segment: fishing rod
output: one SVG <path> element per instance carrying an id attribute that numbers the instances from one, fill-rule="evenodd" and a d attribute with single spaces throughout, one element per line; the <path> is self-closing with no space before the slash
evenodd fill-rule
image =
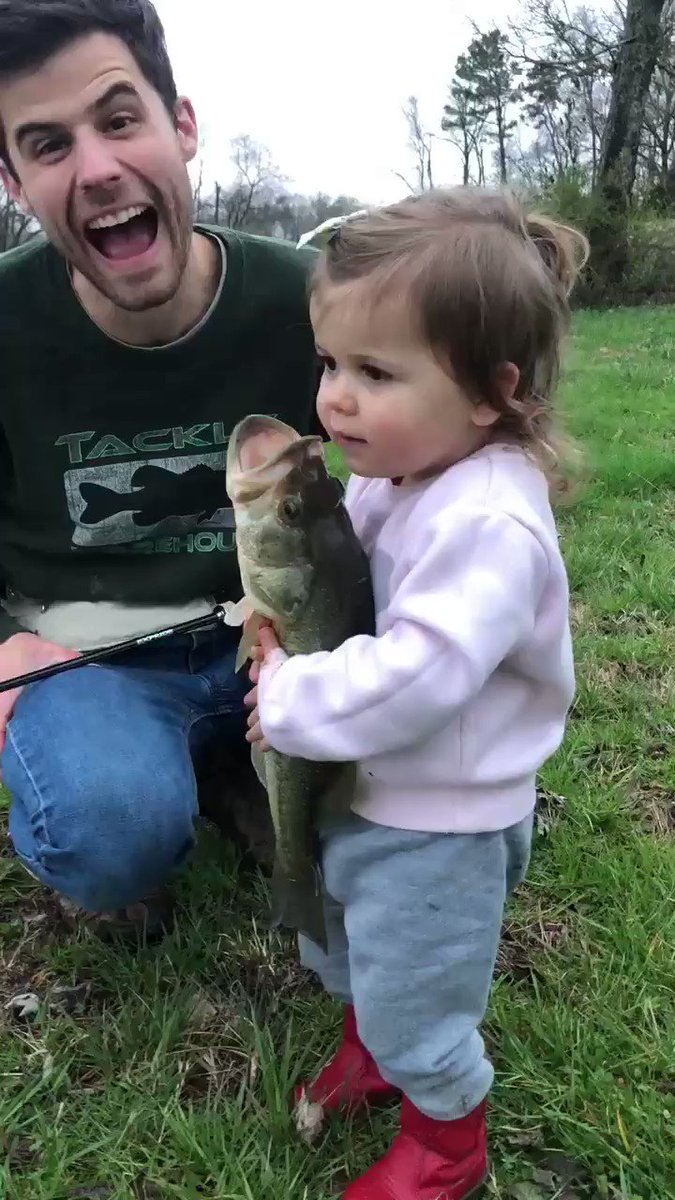
<path id="1" fill-rule="evenodd" d="M 166 639 L 172 636 L 200 632 L 223 625 L 240 624 L 239 620 L 231 621 L 229 612 L 237 606 L 232 604 L 216 606 L 211 613 L 164 629 L 107 646 L 84 652 L 76 658 L 47 666 L 8 680 L 0 681 L 0 694 L 86 665 L 95 664 L 115 655 Z"/>

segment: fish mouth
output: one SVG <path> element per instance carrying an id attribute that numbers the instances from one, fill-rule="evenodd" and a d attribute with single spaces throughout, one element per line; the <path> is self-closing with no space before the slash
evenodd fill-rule
<path id="1" fill-rule="evenodd" d="M 277 418 L 254 414 L 241 420 L 233 431 L 229 441 L 226 468 L 226 489 L 231 500 L 253 499 L 286 477 L 292 469 L 309 456 L 323 457 L 323 442 L 319 435 L 302 436 L 293 428 Z"/>

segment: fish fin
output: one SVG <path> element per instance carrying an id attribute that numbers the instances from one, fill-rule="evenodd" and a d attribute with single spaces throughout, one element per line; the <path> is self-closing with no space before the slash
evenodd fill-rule
<path id="1" fill-rule="evenodd" d="M 257 744 L 253 743 L 251 749 L 251 762 L 256 775 L 261 785 L 268 791 L 268 787 L 266 769 L 266 754 L 258 748 Z"/>
<path id="2" fill-rule="evenodd" d="M 252 649 L 256 643 L 259 630 L 264 619 L 261 615 L 249 608 L 249 613 L 243 617 L 244 627 L 235 663 L 235 674 L 239 671 L 250 657 Z"/>
<path id="3" fill-rule="evenodd" d="M 302 934 L 321 947 L 326 954 L 328 949 L 323 897 L 320 872 L 315 866 L 305 880 L 290 880 L 275 860 L 271 883 L 272 900 L 271 923 L 272 928 L 282 926 Z"/>
<path id="4" fill-rule="evenodd" d="M 252 607 L 245 595 L 237 602 L 227 601 L 223 606 L 225 613 L 224 622 L 227 626 L 236 627 L 244 625 L 252 611 Z"/>
<path id="5" fill-rule="evenodd" d="M 180 479 L 180 473 L 171 471 L 165 467 L 150 463 L 147 463 L 136 468 L 131 479 L 131 487 L 138 488 L 148 486 L 159 480 L 163 481 L 169 477 L 176 479 Z"/>
<path id="6" fill-rule="evenodd" d="M 120 494 L 103 485 L 91 482 L 81 482 L 80 487 L 80 494 L 86 505 L 81 515 L 80 520 L 82 524 L 95 525 L 119 511 L 118 503 Z"/>

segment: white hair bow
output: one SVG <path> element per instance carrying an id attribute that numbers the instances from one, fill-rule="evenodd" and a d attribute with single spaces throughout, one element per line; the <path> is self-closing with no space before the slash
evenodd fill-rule
<path id="1" fill-rule="evenodd" d="M 334 233 L 348 221 L 367 214 L 367 210 L 362 209 L 351 213 L 330 218 L 323 222 L 314 229 L 302 235 L 297 244 L 296 249 L 300 249 L 315 242 L 322 248 L 328 245 Z"/>

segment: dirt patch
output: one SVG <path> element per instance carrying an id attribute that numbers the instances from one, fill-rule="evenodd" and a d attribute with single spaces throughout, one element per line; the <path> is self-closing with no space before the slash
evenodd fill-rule
<path id="1" fill-rule="evenodd" d="M 505 924 L 497 960 L 496 975 L 509 975 L 514 980 L 530 979 L 537 974 L 542 957 L 560 953 L 569 942 L 570 933 L 568 922 L 558 919 L 548 918 L 540 914 L 530 921 L 507 920 Z"/>
<path id="2" fill-rule="evenodd" d="M 546 836 L 558 825 L 567 802 L 566 797 L 552 792 L 542 787 L 537 790 L 537 800 L 535 812 L 535 825 L 537 833 L 541 836 Z"/>
<path id="3" fill-rule="evenodd" d="M 637 685 L 658 705 L 666 703 L 675 696 L 675 668 L 669 663 L 646 663 L 634 660 L 624 661 L 608 659 L 601 662 L 584 664 L 583 670 L 584 682 L 591 687 L 607 693 L 618 693 L 627 685 Z"/>
<path id="4" fill-rule="evenodd" d="M 0 1134 L 0 1153 L 6 1165 L 10 1168 L 13 1175 L 18 1175 L 29 1170 L 35 1169 L 39 1165 L 41 1158 L 38 1148 L 25 1138 L 15 1137 L 5 1134 Z"/>
<path id="5" fill-rule="evenodd" d="M 665 784 L 658 782 L 638 784 L 633 791 L 631 797 L 632 802 L 640 820 L 648 832 L 660 838 L 675 838 L 675 791 Z"/>
<path id="6" fill-rule="evenodd" d="M 617 613 L 607 613 L 596 616 L 592 622 L 594 629 L 601 634 L 624 637 L 628 635 L 639 637 L 667 634 L 672 631 L 672 627 L 668 619 L 667 615 L 656 610 L 635 609 L 637 610 L 623 610 Z"/>

